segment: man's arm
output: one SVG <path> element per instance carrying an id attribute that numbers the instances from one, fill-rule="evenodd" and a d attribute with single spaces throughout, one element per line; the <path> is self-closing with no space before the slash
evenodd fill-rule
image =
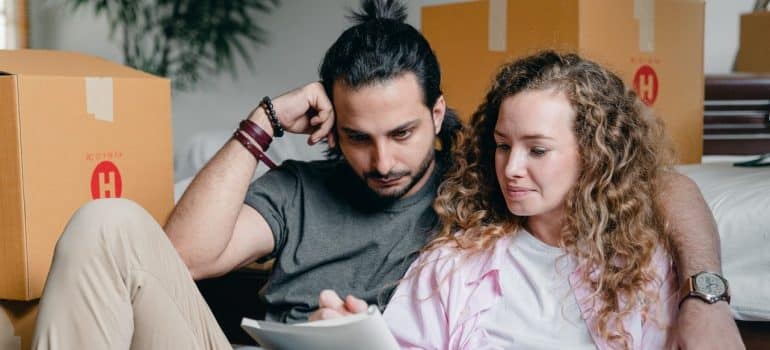
<path id="1" fill-rule="evenodd" d="M 676 262 L 679 284 L 683 284 L 691 276 L 701 271 L 721 272 L 720 249 L 719 238 L 715 221 L 697 185 L 686 176 L 677 173 L 673 173 L 665 179 L 664 184 L 662 201 L 672 240 L 677 257 Z M 745 349 L 727 303 L 723 302 L 708 304 L 696 298 L 689 298 L 681 304 L 676 329 L 677 342 L 682 349 Z"/>
<path id="2" fill-rule="evenodd" d="M 257 160 L 237 141 L 230 139 L 194 178 L 174 209 L 165 227 L 167 234 L 195 279 L 219 275 L 231 270 L 247 260 L 252 260 L 267 254 L 272 250 L 274 243 L 271 230 L 262 216 L 252 208 L 244 205 L 244 200 L 249 184 L 257 165 Z M 266 132 L 272 133 L 270 126 L 261 121 L 264 112 L 258 107 L 251 119 L 258 123 Z"/>
<path id="3" fill-rule="evenodd" d="M 244 204 L 244 198 L 257 164 L 255 157 L 237 141 L 229 140 L 195 177 L 174 209 L 164 229 L 195 279 L 221 275 L 271 252 L 275 244 L 271 229 L 263 217 L 254 209 Z M 310 134 L 309 143 L 316 143 L 329 133 L 333 124 L 333 111 L 320 83 L 312 83 L 276 98 L 273 102 L 278 118 L 288 132 Z M 273 130 L 263 108 L 256 108 L 248 117 L 272 137 Z M 307 116 L 311 110 L 316 116 Z M 251 142 L 258 148 L 257 142 Z"/>

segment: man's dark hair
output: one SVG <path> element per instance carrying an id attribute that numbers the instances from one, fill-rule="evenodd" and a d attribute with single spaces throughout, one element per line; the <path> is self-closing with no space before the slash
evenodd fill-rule
<path id="1" fill-rule="evenodd" d="M 423 102 L 431 110 L 442 93 L 440 88 L 441 78 L 439 66 L 436 56 L 424 36 L 412 26 L 405 23 L 407 13 L 405 5 L 400 0 L 363 0 L 360 12 L 353 12 L 350 17 L 355 25 L 344 31 L 326 53 L 320 68 L 320 76 L 327 95 L 333 102 L 333 84 L 342 83 L 353 89 L 386 81 L 410 72 L 415 75 L 423 93 Z M 439 135 L 443 150 L 450 150 L 454 136 L 461 126 L 455 112 L 448 108 Z M 341 152 L 337 146 L 328 150 L 327 155 L 333 158 L 341 158 Z"/>

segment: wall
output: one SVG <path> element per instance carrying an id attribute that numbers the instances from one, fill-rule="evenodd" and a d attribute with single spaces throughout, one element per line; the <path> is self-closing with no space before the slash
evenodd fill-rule
<path id="1" fill-rule="evenodd" d="M 349 23 L 344 17 L 345 9 L 357 5 L 358 0 L 283 0 L 281 6 L 268 16 L 261 16 L 260 21 L 270 32 L 270 41 L 268 45 L 254 49 L 251 57 L 255 60 L 255 69 L 251 71 L 241 64 L 236 79 L 227 74 L 211 79 L 194 92 L 175 93 L 173 98 L 174 146 L 179 149 L 197 133 L 209 130 L 232 129 L 264 94 L 274 96 L 307 82 L 317 79 L 317 67 L 325 50 Z M 73 14 L 62 1 L 30 0 L 30 47 L 78 51 L 96 55 L 120 62 L 121 56 L 118 45 L 109 39 L 109 28 L 103 18 L 96 18 L 84 8 Z M 739 13 L 751 10 L 754 0 L 708 0 L 706 4 L 705 53 L 705 73 L 729 73 L 737 49 Z M 420 6 L 440 3 L 459 2 L 463 0 L 411 0 L 409 4 L 409 22 L 420 28 Z M 300 137 L 287 141 L 298 145 L 304 143 L 304 138 Z M 309 152 L 309 156 L 318 156 L 320 148 Z"/>
<path id="2" fill-rule="evenodd" d="M 727 73 L 731 71 L 732 67 L 738 47 L 739 33 L 739 24 L 740 14 L 750 12 L 753 8 L 754 4 L 754 0 L 706 0 L 705 28 L 704 33 L 705 38 L 704 47 L 704 69 L 706 73 Z"/>

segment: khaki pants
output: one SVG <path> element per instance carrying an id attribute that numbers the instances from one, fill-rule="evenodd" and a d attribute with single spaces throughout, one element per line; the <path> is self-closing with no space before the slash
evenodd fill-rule
<path id="1" fill-rule="evenodd" d="M 67 226 L 56 247 L 52 265 L 43 294 L 32 349 L 232 349 L 193 281 L 186 267 L 158 223 L 136 203 L 127 200 L 108 199 L 90 202 L 77 211 Z"/>

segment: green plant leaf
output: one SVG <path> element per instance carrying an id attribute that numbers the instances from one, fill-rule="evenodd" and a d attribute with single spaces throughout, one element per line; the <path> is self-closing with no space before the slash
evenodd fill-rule
<path id="1" fill-rule="evenodd" d="M 190 90 L 207 75 L 229 72 L 235 78 L 238 58 L 250 69 L 255 69 L 248 47 L 263 45 L 267 42 L 267 33 L 254 18 L 261 13 L 269 13 L 280 4 L 280 0 L 68 0 L 74 12 L 90 5 L 95 15 L 106 17 L 110 28 L 110 38 L 114 38 L 119 33 L 125 64 L 149 73 L 171 78 L 175 89 Z"/>

